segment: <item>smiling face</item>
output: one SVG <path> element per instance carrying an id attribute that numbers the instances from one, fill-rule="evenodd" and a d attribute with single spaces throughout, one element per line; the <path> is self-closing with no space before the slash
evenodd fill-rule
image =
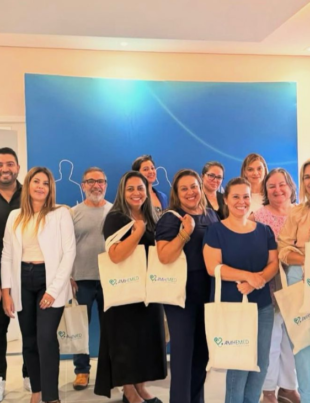
<path id="1" fill-rule="evenodd" d="M 42 172 L 39 172 L 33 176 L 29 184 L 29 194 L 32 201 L 33 202 L 41 203 L 43 205 L 45 202 L 48 196 L 49 192 L 49 182 L 48 178 L 46 174 Z"/>
<path id="2" fill-rule="evenodd" d="M 262 183 L 267 173 L 264 167 L 264 164 L 258 159 L 248 165 L 245 169 L 245 178 L 250 182 L 251 186 L 254 186 Z"/>
<path id="3" fill-rule="evenodd" d="M 124 193 L 125 200 L 131 210 L 140 210 L 147 197 L 146 187 L 141 178 L 137 177 L 130 177 L 127 181 L 125 187 L 125 195 Z"/>
<path id="4" fill-rule="evenodd" d="M 251 198 L 251 191 L 248 185 L 242 184 L 238 184 L 236 185 L 232 185 L 229 190 L 229 193 L 225 199 L 224 199 L 229 211 L 229 215 L 232 215 L 239 218 L 246 216 L 250 212 Z"/>
<path id="5" fill-rule="evenodd" d="M 219 188 L 220 187 L 223 180 L 223 171 L 220 167 L 216 166 L 211 166 L 207 172 L 203 175 L 202 176 L 203 186 L 206 191 L 211 192 L 216 192 Z"/>
<path id="6" fill-rule="evenodd" d="M 269 203 L 272 207 L 276 207 L 285 203 L 292 198 L 291 197 L 292 192 L 288 184 L 287 184 L 285 176 L 281 172 L 277 172 L 270 177 L 266 183 L 267 195 Z"/>
<path id="7" fill-rule="evenodd" d="M 4 186 L 9 186 L 13 184 L 16 180 L 19 172 L 20 167 L 17 163 L 13 155 L 9 154 L 0 154 L 0 184 Z"/>
<path id="8" fill-rule="evenodd" d="M 95 203 L 97 203 L 102 200 L 104 199 L 107 187 L 107 181 L 105 176 L 102 172 L 98 171 L 91 171 L 86 174 L 83 179 L 82 188 L 85 194 L 86 198 L 87 199 Z"/>
<path id="9" fill-rule="evenodd" d="M 198 208 L 201 197 L 201 191 L 199 183 L 197 179 L 193 176 L 187 175 L 189 176 L 184 176 L 179 179 L 177 186 L 177 192 L 181 207 L 185 212 L 194 212 Z"/>
<path id="10" fill-rule="evenodd" d="M 139 171 L 147 180 L 150 184 L 153 184 L 156 180 L 157 175 L 156 174 L 156 169 L 152 161 L 148 160 L 148 161 L 143 162 L 140 167 Z"/>

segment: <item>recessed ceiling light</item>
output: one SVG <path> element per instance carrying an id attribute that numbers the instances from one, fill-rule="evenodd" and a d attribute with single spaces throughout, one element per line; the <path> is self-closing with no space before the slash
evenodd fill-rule
<path id="1" fill-rule="evenodd" d="M 120 43 L 122 45 L 120 46 L 126 47 L 128 44 L 129 43 L 124 41 Z"/>

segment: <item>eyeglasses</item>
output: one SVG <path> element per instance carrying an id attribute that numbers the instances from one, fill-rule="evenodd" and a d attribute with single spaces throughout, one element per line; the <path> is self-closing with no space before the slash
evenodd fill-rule
<path id="1" fill-rule="evenodd" d="M 216 175 L 212 173 L 206 173 L 205 175 L 209 177 L 211 181 L 218 180 L 218 181 L 222 181 L 224 178 L 224 177 L 220 175 Z"/>
<path id="2" fill-rule="evenodd" d="M 106 184 L 107 182 L 107 180 L 105 179 L 97 179 L 97 180 L 90 178 L 91 179 L 87 179 L 83 181 L 83 183 L 87 183 L 88 185 L 93 186 L 96 184 L 94 183 L 98 183 L 98 185 L 102 185 L 101 186 Z"/>

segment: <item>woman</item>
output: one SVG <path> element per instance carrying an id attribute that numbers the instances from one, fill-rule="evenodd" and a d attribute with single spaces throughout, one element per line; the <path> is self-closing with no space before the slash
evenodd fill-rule
<path id="1" fill-rule="evenodd" d="M 268 170 L 266 162 L 262 156 L 255 153 L 250 153 L 244 160 L 242 164 L 241 171 L 241 177 L 247 179 L 251 186 L 251 212 L 255 212 L 257 210 L 262 206 L 263 202 L 263 182 L 265 178 L 268 173 Z"/>
<path id="2" fill-rule="evenodd" d="M 101 315 L 101 335 L 95 389 L 96 394 L 110 397 L 112 388 L 116 386 L 124 386 L 123 403 L 162 403 L 159 399 L 150 395 L 145 386 L 145 382 L 165 378 L 167 373 L 166 363 L 165 340 L 163 318 L 163 307 L 158 304 L 149 304 L 147 308 L 143 303 L 112 307 Z M 107 216 L 104 225 L 103 232 L 106 239 L 131 221 L 136 220 L 132 230 L 128 231 L 119 243 L 111 246 L 108 253 L 112 262 L 117 263 L 126 259 L 135 249 L 138 244 L 145 245 L 146 253 L 148 253 L 148 247 L 154 244 L 155 213 L 152 207 L 149 192 L 148 183 L 145 177 L 138 172 L 130 171 L 123 175 L 120 182 L 114 204 Z"/>
<path id="3" fill-rule="evenodd" d="M 71 216 L 68 208 L 55 206 L 55 182 L 51 172 L 45 167 L 34 167 L 28 173 L 25 178 L 21 196 L 21 208 L 10 213 L 6 226 L 2 259 L 2 273 L 3 303 L 6 314 L 12 318 L 17 310 L 23 341 L 23 353 L 29 374 L 32 390 L 31 403 L 37 403 L 41 401 L 41 393 L 43 402 L 59 402 L 58 384 L 59 368 L 59 347 L 57 337 L 57 330 L 65 305 L 71 297 L 70 276 L 75 256 L 75 241 L 74 230 Z"/>
<path id="4" fill-rule="evenodd" d="M 269 366 L 263 389 L 264 398 L 262 403 L 276 403 L 279 401 L 295 403 L 300 402 L 300 398 L 296 389 L 297 385 L 296 381 L 295 366 L 293 353 L 285 327 L 282 316 L 276 307 L 274 320 L 269 358 Z M 253 214 L 253 219 L 271 227 L 277 240 L 281 229 L 290 211 L 296 200 L 296 187 L 289 173 L 284 168 L 275 168 L 266 177 L 263 184 L 264 198 L 263 206 Z M 281 288 L 279 276 L 270 282 L 272 296 L 274 291 Z M 277 398 L 275 392 L 279 388 Z"/>
<path id="5" fill-rule="evenodd" d="M 211 161 L 206 163 L 203 168 L 201 177 L 202 177 L 204 195 L 205 195 L 207 203 L 207 207 L 213 209 L 217 214 L 220 220 L 225 218 L 224 210 L 224 206 L 223 195 L 219 190 L 221 186 L 222 182 L 224 178 L 224 166 L 220 163 L 215 161 Z"/>
<path id="6" fill-rule="evenodd" d="M 204 239 L 204 258 L 208 273 L 213 276 L 216 265 L 222 264 L 221 272 L 222 282 L 222 302 L 242 302 L 242 294 L 248 295 L 249 301 L 257 303 L 258 309 L 258 364 L 260 372 L 232 370 L 227 370 L 226 381 L 226 394 L 225 403 L 232 403 L 259 402 L 263 384 L 268 367 L 270 345 L 274 314 L 268 282 L 274 277 L 278 270 L 277 247 L 274 236 L 270 227 L 248 220 L 251 203 L 251 193 L 250 184 L 245 178 L 235 178 L 230 180 L 225 189 L 224 200 L 228 210 L 228 217 L 224 220 L 207 227 Z M 212 298 L 214 301 L 214 278 L 212 284 Z"/>
<path id="7" fill-rule="evenodd" d="M 186 304 L 184 309 L 177 306 L 165 305 L 165 311 L 167 316 L 171 340 L 171 376 L 170 403 L 204 403 L 204 383 L 206 375 L 206 367 L 208 360 L 208 351 L 206 341 L 204 321 L 204 303 L 209 300 L 209 278 L 206 272 L 201 249 L 202 241 L 206 226 L 219 220 L 213 210 L 206 208 L 206 200 L 202 193 L 202 185 L 200 177 L 194 170 L 184 169 L 176 173 L 171 189 L 169 209 L 177 211 L 183 218 L 177 218 L 173 213 L 167 213 L 162 216 L 156 226 L 156 236 L 158 255 L 161 262 L 167 264 L 174 262 L 180 255 L 183 249 L 187 259 L 188 275 L 186 291 Z M 181 222 L 183 228 L 180 230 Z"/>
<path id="8" fill-rule="evenodd" d="M 157 175 L 155 165 L 155 163 L 150 155 L 142 155 L 135 160 L 132 164 L 132 170 L 138 171 L 147 179 L 148 183 L 148 188 L 151 199 L 151 202 L 157 213 L 159 217 L 166 208 L 167 208 L 168 204 L 168 200 L 167 195 L 153 187 L 154 182 L 157 180 Z"/>
<path id="9" fill-rule="evenodd" d="M 300 200 L 301 204 L 294 206 L 291 210 L 278 238 L 279 258 L 284 264 L 288 265 L 287 272 L 287 278 L 289 286 L 303 279 L 303 273 L 302 266 L 305 261 L 305 243 L 309 242 L 310 236 L 310 158 L 302 166 L 300 172 Z M 298 352 L 295 356 L 294 355 L 297 375 L 298 387 L 301 399 L 301 403 L 310 403 L 310 346 Z"/>

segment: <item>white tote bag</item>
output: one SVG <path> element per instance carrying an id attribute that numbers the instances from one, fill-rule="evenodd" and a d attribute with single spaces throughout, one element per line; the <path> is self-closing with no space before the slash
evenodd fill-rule
<path id="1" fill-rule="evenodd" d="M 79 305 L 76 299 L 73 299 L 71 304 L 66 305 L 57 331 L 57 335 L 59 343 L 60 350 L 60 354 L 89 354 L 89 330 L 87 309 L 87 305 Z"/>
<path id="2" fill-rule="evenodd" d="M 258 326 L 258 311 L 256 303 L 249 303 L 246 295 L 243 296 L 243 302 L 239 303 L 235 302 L 221 302 L 221 275 L 220 273 L 221 265 L 218 265 L 215 270 L 215 302 L 205 304 L 205 324 L 207 341 L 209 352 L 209 361 L 207 367 L 208 372 L 211 368 L 218 369 L 225 369 L 251 371 L 261 372 L 257 364 L 257 348 Z"/>
<path id="3" fill-rule="evenodd" d="M 147 276 L 146 285 L 146 297 L 145 304 L 154 303 L 159 303 L 179 306 L 185 308 L 187 275 L 187 259 L 183 250 L 175 262 L 168 264 L 161 263 L 159 259 L 156 245 L 149 247 Z M 165 214 L 169 212 L 180 218 L 180 214 L 172 210 L 168 210 Z"/>
<path id="4" fill-rule="evenodd" d="M 304 348 L 310 346 L 310 306 L 305 314 L 300 313 L 304 298 L 304 285 L 303 280 L 289 286 L 288 287 L 286 275 L 281 262 L 280 263 L 280 273 L 282 285 L 282 289 L 274 293 L 277 302 L 285 323 L 288 334 L 294 347 L 293 351 L 294 355 Z"/>
<path id="5" fill-rule="evenodd" d="M 98 259 L 100 278 L 104 296 L 104 311 L 107 311 L 110 307 L 131 304 L 145 301 L 146 291 L 146 260 L 145 245 L 138 245 L 130 256 L 122 262 L 116 264 L 111 261 L 108 253 L 109 249 L 113 244 L 118 243 L 123 236 L 131 229 L 135 221 L 132 221 L 123 227 L 114 234 L 107 238 L 105 242 L 106 248 L 106 252 L 98 255 Z"/>
<path id="6" fill-rule="evenodd" d="M 304 270 L 304 294 L 303 303 L 300 310 L 300 313 L 310 313 L 310 242 L 306 242 L 308 243 L 305 243 L 305 263 L 303 268 Z"/>

